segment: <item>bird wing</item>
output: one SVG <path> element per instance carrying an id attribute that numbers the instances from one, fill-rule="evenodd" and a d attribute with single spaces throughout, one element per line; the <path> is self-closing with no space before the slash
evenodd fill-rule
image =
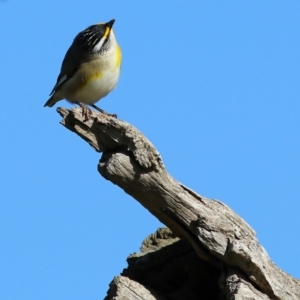
<path id="1" fill-rule="evenodd" d="M 81 53 L 80 49 L 74 49 L 75 47 L 74 46 L 69 48 L 66 54 L 62 63 L 61 70 L 56 83 L 50 94 L 50 96 L 54 94 L 54 93 L 57 89 L 74 75 L 78 69 L 81 55 Z"/>

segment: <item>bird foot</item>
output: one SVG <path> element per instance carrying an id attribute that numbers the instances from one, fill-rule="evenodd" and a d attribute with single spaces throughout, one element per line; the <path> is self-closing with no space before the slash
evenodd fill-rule
<path id="1" fill-rule="evenodd" d="M 82 109 L 82 117 L 86 118 L 84 120 L 84 122 L 89 120 L 92 113 L 92 110 L 82 103 L 78 103 L 79 105 Z"/>
<path id="2" fill-rule="evenodd" d="M 110 116 L 116 118 L 117 118 L 117 115 L 115 114 L 110 114 L 106 112 L 100 108 L 93 104 L 91 106 L 97 110 L 98 111 L 108 116 Z"/>

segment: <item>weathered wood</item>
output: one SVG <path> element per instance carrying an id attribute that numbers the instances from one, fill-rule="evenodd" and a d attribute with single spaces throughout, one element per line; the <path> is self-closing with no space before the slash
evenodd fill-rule
<path id="1" fill-rule="evenodd" d="M 137 282 L 128 278 L 129 277 L 120 276 L 116 276 L 112 282 L 110 284 L 110 289 L 108 294 L 105 299 L 106 300 L 112 300 L 110 299 L 119 300 L 146 300 L 144 299 L 151 300 L 167 300 L 162 296 L 157 294 L 153 295 L 153 292 Z"/>
<path id="2" fill-rule="evenodd" d="M 204 300 L 225 299 L 221 289 L 218 284 L 218 278 L 220 278 L 221 270 L 212 266 L 210 263 L 200 259 L 189 243 L 176 237 L 168 228 L 159 228 L 156 232 L 143 241 L 141 249 L 141 253 L 134 253 L 127 258 L 128 266 L 121 275 L 125 276 L 132 280 L 137 281 L 144 286 L 151 289 L 159 295 L 164 297 L 169 300 L 176 300 L 180 299 L 189 300 L 199 299 Z"/>
<path id="3" fill-rule="evenodd" d="M 180 299 L 189 300 L 199 299 L 203 300 L 242 299 L 249 299 L 265 300 L 270 298 L 260 292 L 245 280 L 243 274 L 237 270 L 232 269 L 227 278 L 223 277 L 225 273 L 199 258 L 191 246 L 186 241 L 177 239 L 172 232 L 167 228 L 159 228 L 156 232 L 143 241 L 141 248 L 141 253 L 134 253 L 127 258 L 128 266 L 121 274 L 134 282 L 138 282 L 159 297 L 164 297 L 169 300 L 176 300 Z M 106 300 L 112 300 L 115 293 L 115 280 L 111 285 Z M 225 286 L 221 284 L 225 282 Z"/>
<path id="4" fill-rule="evenodd" d="M 138 201 L 163 223 L 179 236 L 190 243 L 200 258 L 222 269 L 222 284 L 226 295 L 226 287 L 232 286 L 236 293 L 236 299 L 250 299 L 249 297 L 237 298 L 238 290 L 245 289 L 251 286 L 251 290 L 256 291 L 271 299 L 300 300 L 300 284 L 298 280 L 293 278 L 278 268 L 270 259 L 263 247 L 259 244 L 254 231 L 247 223 L 227 206 L 219 201 L 211 200 L 201 196 L 178 182 L 166 171 L 159 153 L 154 147 L 139 131 L 129 124 L 109 116 L 93 112 L 92 118 L 88 121 L 84 122 L 79 108 L 69 110 L 62 108 L 57 108 L 63 119 L 61 123 L 66 127 L 77 134 L 90 144 L 95 150 L 103 153 L 97 169 L 103 177 L 117 185 Z M 232 269 L 243 274 L 244 278 L 232 273 Z M 253 299 L 262 299 L 258 297 Z"/>

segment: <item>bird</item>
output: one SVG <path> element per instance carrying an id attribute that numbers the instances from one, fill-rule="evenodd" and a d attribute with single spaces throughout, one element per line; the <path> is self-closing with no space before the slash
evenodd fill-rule
<path id="1" fill-rule="evenodd" d="M 108 94 L 115 88 L 118 82 L 121 70 L 122 54 L 121 49 L 117 41 L 112 27 L 116 20 L 113 19 L 106 23 L 98 23 L 90 26 L 77 34 L 66 53 L 62 63 L 60 72 L 55 85 L 50 94 L 50 97 L 43 107 L 51 107 L 61 100 L 65 99 L 71 103 L 80 105 L 82 108 L 82 115 L 88 120 L 92 112 L 86 105 L 92 106 L 101 112 L 106 113 L 94 104 Z"/>

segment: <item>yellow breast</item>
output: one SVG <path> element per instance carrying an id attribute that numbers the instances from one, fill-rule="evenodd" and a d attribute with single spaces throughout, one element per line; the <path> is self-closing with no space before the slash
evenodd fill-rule
<path id="1" fill-rule="evenodd" d="M 116 63 L 116 65 L 118 68 L 121 64 L 122 60 L 122 54 L 121 49 L 119 45 L 117 45 L 116 48 L 116 52 L 115 56 L 116 55 L 115 59 Z"/>
<path id="2" fill-rule="evenodd" d="M 121 61 L 122 61 L 122 56 L 121 49 L 117 43 L 112 50 L 105 55 L 94 59 L 93 60 L 82 64 L 80 68 L 73 77 L 68 80 L 64 86 L 63 89 L 64 98 L 71 102 L 80 102 L 88 104 L 92 104 L 104 97 L 115 88 L 119 78 Z"/>

